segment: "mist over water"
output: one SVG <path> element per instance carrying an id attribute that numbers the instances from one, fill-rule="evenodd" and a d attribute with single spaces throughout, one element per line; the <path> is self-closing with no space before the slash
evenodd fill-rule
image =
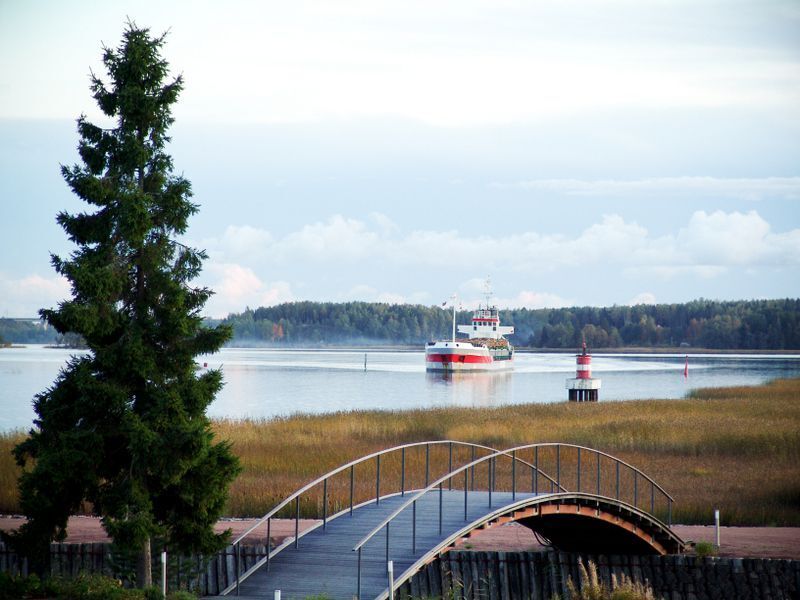
<path id="1" fill-rule="evenodd" d="M 247 418 L 267 418 L 298 413 L 316 413 L 368 409 L 392 410 L 454 406 L 483 407 L 511 404 L 559 402 L 566 401 L 565 380 L 575 374 L 575 356 L 570 354 L 516 353 L 514 371 L 506 373 L 468 373 L 449 376 L 425 372 L 424 351 L 409 352 L 365 350 L 294 350 L 225 348 L 217 354 L 198 358 L 199 365 L 223 369 L 225 386 L 208 410 L 211 417 Z M 800 355 L 693 355 L 689 357 L 689 377 L 683 378 L 684 355 L 610 355 L 601 353 L 593 356 L 593 376 L 602 379 L 600 401 L 610 401 L 649 398 L 680 398 L 693 388 L 738 385 L 755 385 L 775 378 L 800 376 Z M 0 430 L 31 427 L 34 417 L 32 402 L 34 396 L 49 387 L 70 356 L 81 352 L 30 345 L 23 348 L 0 349 Z"/>

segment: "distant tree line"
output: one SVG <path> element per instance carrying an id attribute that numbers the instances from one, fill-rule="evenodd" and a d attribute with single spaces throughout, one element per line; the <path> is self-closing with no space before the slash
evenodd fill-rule
<path id="1" fill-rule="evenodd" d="M 509 338 L 515 345 L 539 348 L 575 348 L 585 340 L 591 348 L 638 347 L 674 347 L 682 345 L 718 349 L 800 349 L 800 299 L 745 301 L 716 301 L 700 299 L 688 303 L 674 304 L 546 309 L 516 309 L 500 311 L 502 323 L 515 326 L 515 334 Z M 280 345 L 324 344 L 417 344 L 451 336 L 452 316 L 451 310 L 438 307 L 358 302 L 336 303 L 307 301 L 288 303 L 229 315 L 224 321 L 234 328 L 234 342 Z M 471 311 L 458 311 L 457 323 L 469 323 Z"/>
<path id="2" fill-rule="evenodd" d="M 18 344 L 23 343 L 33 343 L 50 344 L 55 343 L 58 334 L 53 328 L 46 326 L 43 321 L 36 319 L 22 319 L 0 318 L 0 343 Z"/>

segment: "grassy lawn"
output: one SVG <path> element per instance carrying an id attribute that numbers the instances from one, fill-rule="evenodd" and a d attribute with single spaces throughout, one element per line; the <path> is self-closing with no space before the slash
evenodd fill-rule
<path id="1" fill-rule="evenodd" d="M 217 435 L 230 440 L 245 469 L 232 487 L 227 513 L 231 516 L 260 516 L 286 495 L 318 476 L 350 460 L 390 446 L 417 441 L 449 439 L 480 443 L 500 448 L 537 442 L 567 442 L 598 449 L 627 461 L 654 478 L 676 499 L 672 521 L 685 524 L 712 523 L 714 507 L 721 510 L 723 525 L 800 525 L 800 379 L 776 381 L 762 386 L 709 389 L 694 392 L 689 399 L 586 403 L 533 404 L 495 408 L 455 408 L 393 412 L 364 411 L 261 420 L 215 421 Z M 8 452 L 22 436 L 21 432 L 0 434 L 0 512 L 18 512 L 14 482 L 18 472 Z M 388 491 L 399 482 L 399 456 L 387 458 L 382 465 L 382 491 Z M 425 452 L 408 452 L 407 473 L 417 472 L 417 480 L 407 476 L 406 487 L 421 485 Z M 374 493 L 374 464 L 368 463 L 356 488 L 357 499 L 365 499 Z M 349 497 L 349 477 L 331 484 L 332 509 L 344 507 Z M 447 463 L 447 448 L 431 451 L 431 476 L 441 475 Z M 310 498 L 301 509 L 309 517 L 320 510 L 320 499 Z M 583 465 L 585 488 L 592 491 L 591 465 Z M 561 469 L 575 473 L 574 457 L 564 457 Z M 455 463 L 467 461 L 468 453 L 456 451 Z"/>

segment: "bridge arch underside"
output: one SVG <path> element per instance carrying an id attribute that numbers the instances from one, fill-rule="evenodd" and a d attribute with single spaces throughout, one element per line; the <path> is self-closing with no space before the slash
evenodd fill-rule
<path id="1" fill-rule="evenodd" d="M 508 514 L 483 525 L 487 527 L 513 520 L 530 529 L 552 543 L 553 547 L 564 551 L 594 554 L 626 554 L 635 555 L 680 553 L 685 543 L 664 524 L 650 515 L 622 502 L 598 496 L 565 493 L 545 498 L 531 499 L 527 505 L 517 507 Z"/>

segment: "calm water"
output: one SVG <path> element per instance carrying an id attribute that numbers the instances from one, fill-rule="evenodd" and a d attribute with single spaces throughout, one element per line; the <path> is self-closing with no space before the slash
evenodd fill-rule
<path id="1" fill-rule="evenodd" d="M 210 408 L 210 415 L 220 417 L 267 417 L 302 412 L 316 413 L 356 409 L 397 409 L 450 406 L 490 406 L 535 402 L 557 402 L 566 400 L 565 379 L 574 376 L 575 360 L 573 355 L 535 354 L 516 354 L 514 372 L 502 374 L 473 373 L 447 378 L 425 372 L 423 352 L 341 351 L 318 351 L 228 348 L 215 355 L 198 359 L 210 368 L 221 367 L 227 384 Z M 714 355 L 691 356 L 688 380 L 683 377 L 684 355 L 612 355 L 594 354 L 593 375 L 602 379 L 601 401 L 647 398 L 681 398 L 691 388 L 761 383 L 774 378 L 800 376 L 800 356 Z M 48 387 L 73 351 L 51 349 L 29 344 L 26 348 L 0 349 L 0 430 L 30 426 L 34 417 L 31 402 L 34 395 Z M 365 352 L 367 356 L 367 371 L 364 367 Z"/>

